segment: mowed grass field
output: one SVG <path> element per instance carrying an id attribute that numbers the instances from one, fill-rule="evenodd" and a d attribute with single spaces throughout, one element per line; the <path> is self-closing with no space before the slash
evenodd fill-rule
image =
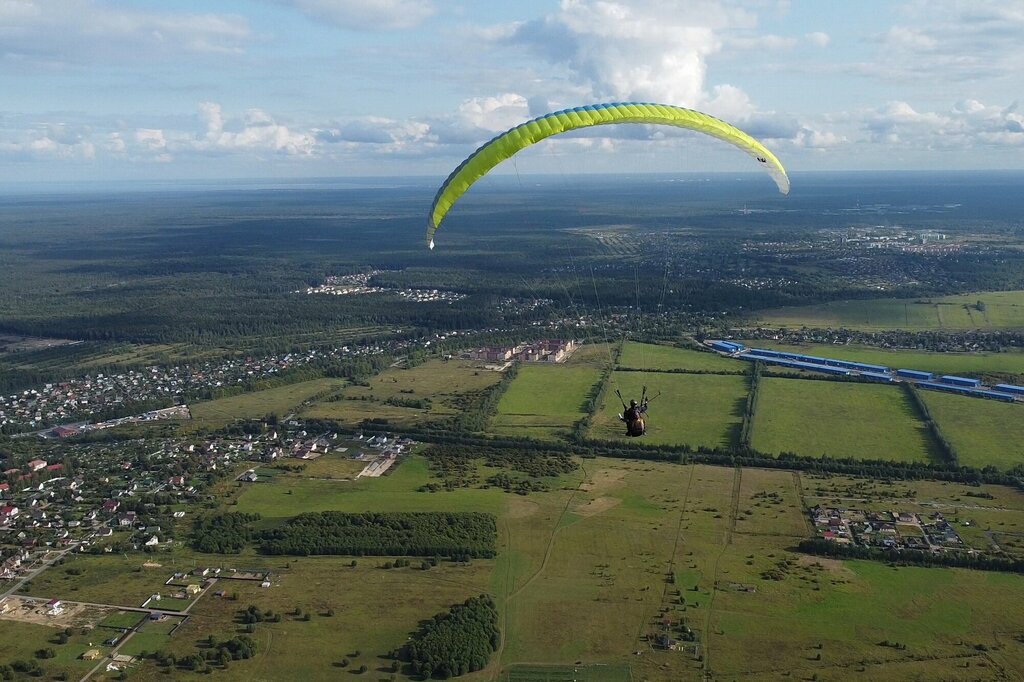
<path id="1" fill-rule="evenodd" d="M 613 375 L 604 402 L 590 429 L 589 437 L 600 439 L 625 439 L 624 427 L 616 415 L 622 412 L 622 405 L 614 392 L 617 388 L 627 402 L 631 399 L 639 400 L 643 386 L 647 385 L 649 397 L 661 393 L 650 405 L 644 442 L 664 444 L 680 444 L 712 446 L 727 446 L 737 444 L 747 392 L 747 378 L 739 375 L 686 374 L 616 371 Z"/>
<path id="2" fill-rule="evenodd" d="M 353 427 L 365 419 L 384 418 L 397 425 L 409 426 L 444 419 L 454 414 L 467 399 L 468 395 L 489 387 L 501 379 L 502 373 L 482 368 L 481 364 L 454 360 L 447 362 L 432 360 L 412 368 L 388 368 L 368 381 L 369 386 L 348 386 L 339 392 L 338 399 L 313 405 L 303 412 L 303 417 L 331 419 Z M 425 409 L 386 404 L 390 400 L 430 400 L 429 407 Z"/>
<path id="3" fill-rule="evenodd" d="M 524 364 L 519 367 L 519 374 L 499 401 L 497 414 L 492 420 L 488 430 L 498 434 L 539 438 L 555 438 L 569 434 L 572 427 L 577 421 L 585 416 L 584 403 L 600 377 L 599 367 L 586 364 L 576 365 L 564 364 Z"/>
<path id="4" fill-rule="evenodd" d="M 748 346 L 801 353 L 815 356 L 881 365 L 894 369 L 905 368 L 929 371 L 939 374 L 955 374 L 979 377 L 985 374 L 998 373 L 1024 376 L 1024 352 L 1017 350 L 1009 350 L 1005 352 L 949 353 L 897 350 L 888 350 L 863 346 L 824 344 L 782 344 L 769 341 L 754 340 L 745 342 Z"/>
<path id="5" fill-rule="evenodd" d="M 1016 403 L 1003 403 L 990 400 L 974 399 L 931 391 L 921 390 L 920 394 L 942 433 L 956 449 L 961 464 L 981 468 L 989 464 L 1005 470 L 1024 462 L 1024 405 Z"/>
<path id="6" fill-rule="evenodd" d="M 763 311 L 759 314 L 759 323 L 778 326 L 841 327 L 865 329 L 946 330 L 987 329 L 1011 329 L 1024 328 L 1024 291 L 989 292 L 920 299 L 884 299 L 840 301 L 808 306 L 782 308 Z M 978 310 L 976 303 L 982 301 L 984 310 Z"/>
<path id="7" fill-rule="evenodd" d="M 844 457 L 906 461 L 929 461 L 932 457 L 932 444 L 926 426 L 916 415 L 905 394 L 898 387 L 878 385 L 765 377 L 761 382 L 756 413 L 754 418 L 751 443 L 755 449 L 769 453 L 794 452 L 802 455 Z"/>
<path id="8" fill-rule="evenodd" d="M 684 370 L 718 372 L 744 372 L 744 365 L 739 361 L 729 359 L 712 352 L 706 352 L 669 346 L 631 342 L 626 342 L 618 362 L 620 367 L 649 370 Z"/>

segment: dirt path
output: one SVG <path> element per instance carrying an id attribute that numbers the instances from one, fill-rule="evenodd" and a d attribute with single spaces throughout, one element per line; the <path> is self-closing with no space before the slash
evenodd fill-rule
<path id="1" fill-rule="evenodd" d="M 569 496 L 552 529 L 540 567 L 518 588 L 512 590 L 511 579 L 511 558 L 506 565 L 505 585 L 506 589 L 502 636 L 495 657 L 497 664 L 497 669 L 492 679 L 496 680 L 500 678 L 502 667 L 501 659 L 508 636 L 509 622 L 510 602 L 533 582 L 546 568 L 551 555 L 555 538 L 561 527 L 562 522 L 577 494 L 582 488 L 587 479 L 587 470 L 581 465 L 583 475 L 580 483 L 577 487 Z M 511 530 L 506 520 L 504 525 L 507 537 L 507 547 L 511 550 Z"/>

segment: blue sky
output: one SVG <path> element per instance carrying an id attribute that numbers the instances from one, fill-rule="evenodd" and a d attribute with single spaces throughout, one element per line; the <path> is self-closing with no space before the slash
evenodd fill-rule
<path id="1" fill-rule="evenodd" d="M 42 181 L 443 174 L 497 132 L 549 110 L 603 101 L 639 99 L 691 107 L 719 116 L 758 136 L 791 170 L 1021 169 L 1024 161 L 1024 4 L 1019 2 L 751 0 L 747 2 L 680 0 L 221 0 L 215 3 L 190 0 L 0 0 L 0 181 Z M 620 126 L 544 143 L 516 160 L 521 172 L 727 170 L 747 168 L 746 156 L 689 135 L 635 126 Z"/>

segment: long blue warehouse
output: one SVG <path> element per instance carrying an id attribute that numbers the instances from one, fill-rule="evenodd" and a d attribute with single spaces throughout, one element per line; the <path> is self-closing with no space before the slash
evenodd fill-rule
<path id="1" fill-rule="evenodd" d="M 893 380 L 892 376 L 886 373 L 869 371 L 865 371 L 860 374 L 861 377 L 870 379 L 875 380 L 887 382 L 892 382 Z"/>
<path id="2" fill-rule="evenodd" d="M 933 378 L 933 374 L 930 372 L 921 371 L 909 369 L 897 369 L 896 372 L 897 376 L 905 378 L 917 379 L 918 380 L 929 381 Z"/>
<path id="3" fill-rule="evenodd" d="M 942 383 L 960 386 L 977 388 L 981 384 L 980 380 L 969 378 L 950 375 L 944 375 L 939 379 Z"/>
<path id="4" fill-rule="evenodd" d="M 1024 387 L 1015 385 L 1005 384 L 997 384 L 994 388 L 1005 392 L 1012 393 L 1020 395 L 1024 395 Z"/>

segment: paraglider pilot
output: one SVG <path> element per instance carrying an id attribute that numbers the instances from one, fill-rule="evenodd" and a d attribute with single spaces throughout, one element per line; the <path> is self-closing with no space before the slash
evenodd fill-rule
<path id="1" fill-rule="evenodd" d="M 619 419 L 626 424 L 626 435 L 632 437 L 638 437 L 644 435 L 646 427 L 644 416 L 646 414 L 651 398 L 647 398 L 647 390 L 645 385 L 642 391 L 641 399 L 639 403 L 633 398 L 627 406 L 619 391 L 616 392 L 623 406 L 623 412 L 619 415 Z"/>

